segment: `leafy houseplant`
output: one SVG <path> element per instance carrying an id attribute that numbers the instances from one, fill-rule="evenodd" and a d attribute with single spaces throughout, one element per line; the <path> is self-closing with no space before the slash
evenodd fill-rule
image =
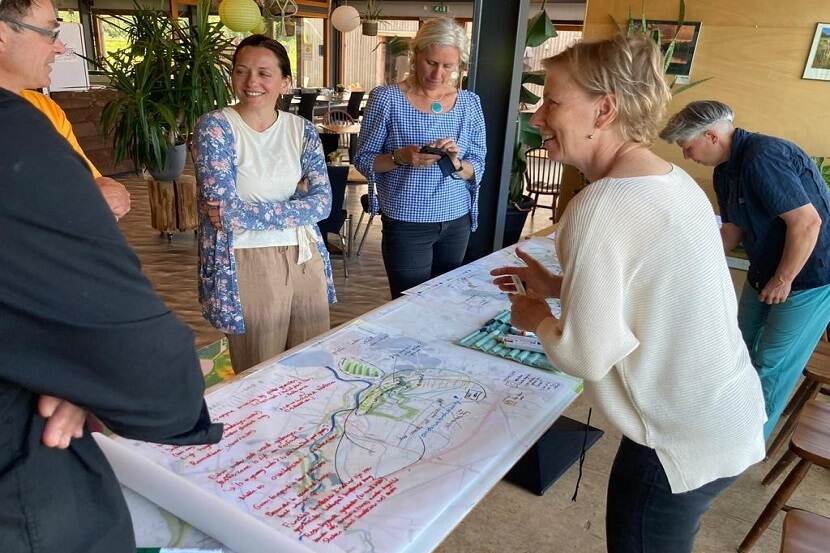
<path id="1" fill-rule="evenodd" d="M 819 171 L 827 185 L 828 189 L 830 189 L 830 157 L 812 157 L 813 161 L 818 165 Z"/>
<path id="2" fill-rule="evenodd" d="M 156 174 L 165 167 L 175 145 L 185 155 L 184 145 L 192 132 L 199 116 L 211 110 L 227 105 L 231 101 L 230 76 L 231 63 L 229 53 L 232 40 L 224 35 L 221 23 L 210 23 L 208 19 L 210 0 L 200 0 L 194 24 L 188 25 L 184 20 L 173 20 L 166 13 L 153 11 L 136 5 L 134 24 L 130 31 L 131 46 L 114 52 L 111 57 L 95 63 L 109 80 L 109 87 L 120 93 L 103 109 L 101 120 L 105 133 L 113 137 L 114 158 L 118 162 L 130 156 L 138 173 L 143 167 Z M 162 180 L 174 179 L 177 174 Z"/>
<path id="3" fill-rule="evenodd" d="M 512 162 L 508 194 L 508 204 L 503 241 L 503 245 L 510 245 L 518 241 L 527 216 L 534 204 L 533 199 L 529 196 L 524 195 L 524 176 L 527 166 L 526 152 L 532 148 L 540 147 L 542 142 L 539 130 L 530 125 L 531 112 L 520 112 L 517 120 L 516 129 L 516 137 Z M 529 20 L 525 43 L 525 47 L 537 47 L 549 39 L 558 36 L 555 29 L 545 10 L 545 2 L 543 2 L 540 12 Z M 526 71 L 522 73 L 520 96 L 520 104 L 535 104 L 540 100 L 539 96 L 530 91 L 525 85 L 529 84 L 544 85 L 545 71 Z"/>
<path id="4" fill-rule="evenodd" d="M 629 6 L 628 30 L 624 33 L 622 28 L 612 16 L 612 20 L 620 34 L 624 34 L 629 38 L 637 36 L 649 38 L 662 48 L 663 37 L 659 28 L 648 29 L 645 11 L 645 0 L 643 0 L 640 17 L 636 22 L 640 26 L 636 25 Z M 663 70 L 664 76 L 670 67 L 677 44 L 677 38 L 685 22 L 685 15 L 686 7 L 685 0 L 679 0 L 679 8 L 675 32 L 669 41 L 663 56 Z M 675 95 L 711 79 L 710 77 L 678 86 L 676 76 L 669 84 L 671 91 Z"/>
<path id="5" fill-rule="evenodd" d="M 379 0 L 367 0 L 365 9 L 361 16 L 362 30 L 362 34 L 368 36 L 377 36 L 378 24 L 382 13 L 382 9 L 379 4 Z"/>

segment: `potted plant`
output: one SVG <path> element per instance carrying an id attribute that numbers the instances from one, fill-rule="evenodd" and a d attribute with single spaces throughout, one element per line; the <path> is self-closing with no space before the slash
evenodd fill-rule
<path id="1" fill-rule="evenodd" d="M 377 36 L 379 20 L 382 13 L 382 9 L 379 4 L 379 0 L 367 0 L 365 9 L 361 16 L 362 30 L 362 34 L 368 36 Z"/>
<path id="2" fill-rule="evenodd" d="M 508 204 L 504 229 L 503 242 L 504 247 L 518 242 L 528 214 L 534 206 L 534 199 L 524 194 L 524 176 L 527 165 L 526 151 L 541 146 L 541 136 L 538 130 L 530 125 L 531 113 L 523 112 L 519 114 L 516 126 L 516 138 L 512 163 L 508 196 Z M 543 2 L 540 12 L 529 21 L 525 44 L 526 47 L 537 47 L 549 39 L 558 36 L 555 29 L 545 10 L 545 2 Z M 545 71 L 526 71 L 522 73 L 520 96 L 520 104 L 534 105 L 541 99 L 524 85 L 531 84 L 544 85 Z"/>
<path id="3" fill-rule="evenodd" d="M 186 144 L 198 118 L 208 111 L 227 105 L 231 98 L 229 75 L 231 66 L 229 51 L 231 40 L 224 35 L 221 23 L 208 22 L 209 0 L 200 0 L 194 24 L 188 26 L 173 20 L 165 13 L 142 8 L 136 4 L 135 25 L 130 28 L 131 46 L 115 52 L 110 57 L 96 64 L 109 80 L 108 86 L 120 94 L 103 108 L 101 121 L 105 132 L 113 137 L 113 151 L 116 162 L 130 156 L 138 173 L 144 168 L 158 180 L 173 180 L 181 174 L 186 156 Z"/>

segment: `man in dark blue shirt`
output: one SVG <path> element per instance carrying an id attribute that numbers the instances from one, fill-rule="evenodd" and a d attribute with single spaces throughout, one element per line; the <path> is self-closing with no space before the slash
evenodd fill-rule
<path id="1" fill-rule="evenodd" d="M 733 126 L 734 113 L 728 105 L 715 101 L 691 102 L 673 117 L 661 133 L 662 138 L 681 147 L 685 158 L 715 168 L 713 178 L 722 221 L 721 233 L 726 253 L 743 243 L 751 263 L 739 305 L 739 324 L 762 383 L 768 418 L 764 435 L 769 436 L 822 333 L 830 322 L 830 193 L 816 165 L 802 149 L 789 141 L 746 131 Z"/>

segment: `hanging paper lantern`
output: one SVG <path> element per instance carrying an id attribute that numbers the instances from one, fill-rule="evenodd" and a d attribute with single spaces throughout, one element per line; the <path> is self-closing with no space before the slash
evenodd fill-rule
<path id="1" fill-rule="evenodd" d="M 218 8 L 220 19 L 225 26 L 234 31 L 239 32 L 247 32 L 252 30 L 262 19 L 258 5 L 252 0 L 223 0 Z"/>
<path id="2" fill-rule="evenodd" d="M 331 14 L 330 21 L 333 27 L 340 32 L 347 33 L 357 28 L 361 22 L 359 13 L 353 6 L 344 5 L 336 8 Z"/>
<path id="3" fill-rule="evenodd" d="M 265 18 L 261 17 L 259 21 L 254 28 L 252 28 L 250 32 L 253 34 L 265 34 L 267 24 Z"/>

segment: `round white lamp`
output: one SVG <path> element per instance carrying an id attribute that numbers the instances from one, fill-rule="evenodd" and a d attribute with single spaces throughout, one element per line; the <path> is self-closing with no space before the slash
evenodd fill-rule
<path id="1" fill-rule="evenodd" d="M 330 21 L 333 27 L 340 32 L 347 33 L 357 28 L 361 23 L 360 14 L 354 7 L 346 5 L 342 5 L 333 10 L 330 17 Z"/>

